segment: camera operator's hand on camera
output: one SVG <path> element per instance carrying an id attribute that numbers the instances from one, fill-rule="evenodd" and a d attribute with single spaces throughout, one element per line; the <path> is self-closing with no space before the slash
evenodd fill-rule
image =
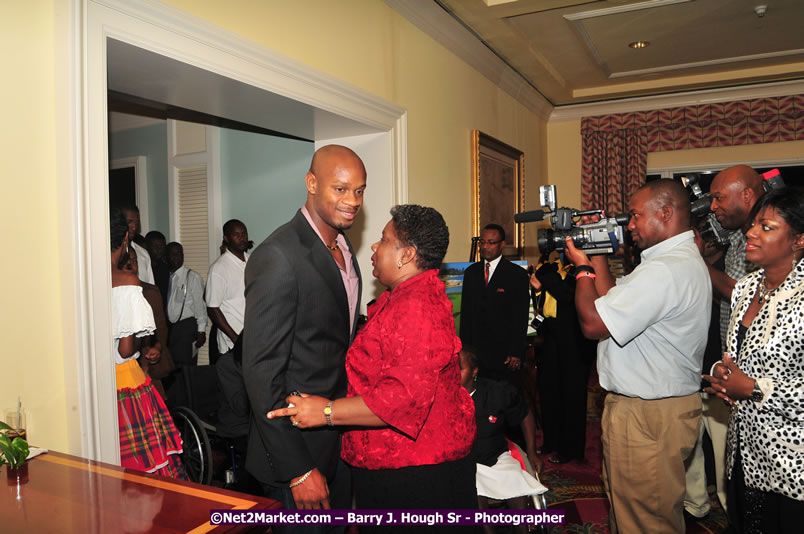
<path id="1" fill-rule="evenodd" d="M 586 254 L 580 250 L 577 249 L 574 245 L 572 238 L 568 236 L 565 240 L 565 255 L 569 258 L 570 262 L 576 266 L 583 265 L 591 265 L 591 262 Z"/>
<path id="2" fill-rule="evenodd" d="M 584 225 L 599 222 L 602 218 L 601 214 L 594 214 L 590 215 L 585 215 L 581 217 L 581 224 Z"/>

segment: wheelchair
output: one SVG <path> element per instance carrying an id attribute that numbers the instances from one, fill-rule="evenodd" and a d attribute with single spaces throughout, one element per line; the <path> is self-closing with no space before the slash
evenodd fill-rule
<path id="1" fill-rule="evenodd" d="M 172 382 L 168 388 L 167 406 L 183 441 L 183 450 L 181 457 L 189 479 L 194 482 L 248 492 L 248 488 L 244 487 L 243 482 L 251 479 L 244 469 L 245 446 L 245 436 L 240 439 L 234 437 L 218 424 L 218 413 L 221 403 L 222 396 L 215 366 L 206 365 L 202 366 L 179 366 L 172 376 Z"/>

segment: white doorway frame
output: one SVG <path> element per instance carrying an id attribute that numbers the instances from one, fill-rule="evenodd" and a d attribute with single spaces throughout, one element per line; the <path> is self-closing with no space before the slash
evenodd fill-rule
<path id="1" fill-rule="evenodd" d="M 139 210 L 141 225 L 141 234 L 145 235 L 149 230 L 148 189 L 147 160 L 146 156 L 136 156 L 132 157 L 118 158 L 110 161 L 110 170 L 115 169 L 134 168 L 135 187 L 135 204 Z"/>
<path id="2" fill-rule="evenodd" d="M 117 0 L 69 0 L 69 69 L 72 112 L 70 119 L 70 180 L 60 206 L 74 229 L 68 240 L 72 253 L 72 269 L 76 277 L 64 291 L 72 300 L 72 317 L 65 316 L 64 328 L 73 327 L 76 361 L 65 361 L 65 366 L 75 365 L 77 369 L 77 400 L 80 423 L 81 455 L 88 458 L 119 464 L 119 452 L 114 365 L 111 355 L 111 287 L 108 202 L 107 71 L 106 43 L 109 37 L 136 46 L 307 104 L 372 127 L 387 137 L 388 157 L 383 166 L 389 173 L 376 178 L 387 182 L 390 205 L 407 202 L 407 118 L 405 109 L 169 6 L 154 1 L 132 2 Z"/>

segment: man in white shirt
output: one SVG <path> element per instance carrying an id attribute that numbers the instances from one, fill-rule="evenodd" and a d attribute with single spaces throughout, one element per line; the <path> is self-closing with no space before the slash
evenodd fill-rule
<path id="1" fill-rule="evenodd" d="M 208 274 L 205 295 L 208 316 L 218 329 L 217 339 L 218 349 L 221 355 L 231 351 L 243 328 L 245 308 L 245 289 L 244 274 L 248 256 L 249 239 L 246 226 L 239 220 L 233 219 L 226 222 L 223 227 L 223 239 L 227 249 L 210 267 Z"/>
<path id="2" fill-rule="evenodd" d="M 604 460 L 602 477 L 610 504 L 610 526 L 612 532 L 637 533 L 683 533 L 685 529 L 682 507 L 685 489 L 685 462 L 696 444 L 701 416 L 700 373 L 709 325 L 712 290 L 706 266 L 695 244 L 690 226 L 690 206 L 688 194 L 680 183 L 670 180 L 656 180 L 645 185 L 632 196 L 629 207 L 631 217 L 628 227 L 635 243 L 642 251 L 640 265 L 631 273 L 615 282 L 604 255 L 588 257 L 567 238 L 565 250 L 576 267 L 577 278 L 575 302 L 584 336 L 598 340 L 598 369 L 601 386 L 608 391 L 601 423 Z"/>
<path id="3" fill-rule="evenodd" d="M 182 245 L 176 242 L 170 242 L 166 248 L 166 252 L 170 274 L 168 285 L 167 316 L 170 326 L 168 345 L 174 361 L 177 365 L 194 365 L 198 362 L 196 350 L 205 344 L 206 338 L 205 332 L 207 323 L 206 307 L 203 298 L 203 283 L 200 275 L 184 266 L 184 257 Z"/>
<path id="4" fill-rule="evenodd" d="M 121 210 L 126 219 L 129 228 L 128 237 L 131 248 L 136 253 L 139 271 L 138 276 L 141 281 L 154 285 L 154 278 L 152 270 L 150 257 L 146 249 L 135 241 L 135 238 L 143 239 L 140 235 L 141 228 L 140 215 L 138 207 L 133 205 L 122 208 Z"/>

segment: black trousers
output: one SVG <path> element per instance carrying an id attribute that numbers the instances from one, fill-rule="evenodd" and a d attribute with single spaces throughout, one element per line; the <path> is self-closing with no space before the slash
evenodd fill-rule
<path id="1" fill-rule="evenodd" d="M 168 339 L 168 346 L 176 366 L 194 366 L 197 362 L 197 356 L 194 356 L 194 345 L 197 335 L 197 322 L 194 317 L 190 317 L 176 323 L 172 323 L 170 327 Z"/>
<path id="2" fill-rule="evenodd" d="M 587 391 L 589 371 L 588 355 L 583 352 L 584 346 L 580 346 L 561 337 L 561 331 L 553 328 L 554 318 L 548 318 L 543 326 L 545 330 L 544 339 L 538 370 L 541 415 L 544 438 L 542 450 L 546 452 L 555 451 L 564 459 L 583 459 L 585 452 L 586 431 L 587 421 Z"/>
<path id="3" fill-rule="evenodd" d="M 357 509 L 474 509 L 478 507 L 476 485 L 476 463 L 468 457 L 459 460 L 432 465 L 413 466 L 394 469 L 371 470 L 352 467 L 352 477 Z M 482 532 L 481 527 L 436 525 L 430 526 L 378 526 L 361 525 L 359 529 L 361 534 L 376 532 Z"/>
<path id="4" fill-rule="evenodd" d="M 728 483 L 727 493 L 729 528 L 729 533 L 742 534 L 789 534 L 801 532 L 801 520 L 804 516 L 804 502 L 776 493 L 763 491 L 746 486 L 744 479 L 744 474 L 741 461 L 738 441 L 735 464 L 732 470 L 732 475 Z"/>

